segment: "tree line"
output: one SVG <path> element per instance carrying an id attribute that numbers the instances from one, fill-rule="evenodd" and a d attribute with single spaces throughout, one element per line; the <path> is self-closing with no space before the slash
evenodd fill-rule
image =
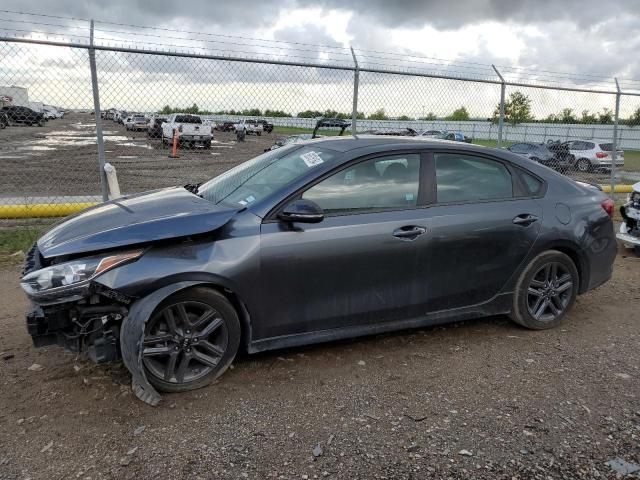
<path id="1" fill-rule="evenodd" d="M 520 91 L 514 91 L 509 96 L 504 105 L 504 122 L 513 125 L 521 123 L 591 124 L 614 124 L 614 114 L 611 109 L 605 108 L 600 112 L 592 112 L 586 109 L 579 113 L 570 108 L 564 108 L 557 113 L 550 114 L 545 119 L 536 119 L 532 113 L 530 97 Z M 160 114 L 184 113 L 208 115 L 224 115 L 249 116 L 313 118 L 322 117 L 332 118 L 351 119 L 351 113 L 341 112 L 329 109 L 323 111 L 317 110 L 305 110 L 294 115 L 282 110 L 252 108 L 239 110 L 224 110 L 214 111 L 202 110 L 195 103 L 190 107 L 173 107 L 166 105 L 160 110 Z M 472 118 L 465 106 L 460 106 L 447 116 L 439 117 L 432 112 L 418 117 L 411 117 L 406 115 L 396 116 L 389 116 L 382 107 L 367 116 L 362 112 L 357 113 L 357 119 L 380 120 L 397 120 L 404 121 L 419 120 L 432 121 L 436 120 L 455 121 L 471 121 L 486 120 L 482 118 Z M 619 119 L 619 124 L 633 126 L 640 125 L 640 107 L 638 107 L 629 118 Z M 500 110 L 500 104 L 497 104 L 489 120 L 496 124 L 499 120 Z"/>

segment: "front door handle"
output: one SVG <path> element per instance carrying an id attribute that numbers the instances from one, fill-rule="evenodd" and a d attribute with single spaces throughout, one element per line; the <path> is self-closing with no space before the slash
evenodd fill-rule
<path id="1" fill-rule="evenodd" d="M 401 239 L 412 240 L 423 234 L 427 232 L 426 228 L 418 226 L 410 225 L 412 226 L 407 226 L 401 227 L 393 231 L 393 236 Z"/>
<path id="2" fill-rule="evenodd" d="M 513 220 L 514 224 L 523 226 L 527 226 L 537 221 L 538 217 L 534 215 L 530 214 L 523 214 L 516 216 Z"/>

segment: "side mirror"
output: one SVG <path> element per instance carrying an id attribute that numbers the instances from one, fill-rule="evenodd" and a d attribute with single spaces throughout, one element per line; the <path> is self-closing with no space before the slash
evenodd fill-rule
<path id="1" fill-rule="evenodd" d="M 312 201 L 301 199 L 293 201 L 284 207 L 284 209 L 277 215 L 280 219 L 286 222 L 315 223 L 321 222 L 324 218 L 324 213 L 321 207 Z"/>

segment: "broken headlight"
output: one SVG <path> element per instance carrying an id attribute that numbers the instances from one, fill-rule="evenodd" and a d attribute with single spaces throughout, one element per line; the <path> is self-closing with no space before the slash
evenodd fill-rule
<path id="1" fill-rule="evenodd" d="M 65 296 L 70 292 L 86 286 L 90 280 L 115 267 L 138 258 L 142 255 L 143 249 L 111 255 L 83 258 L 50 266 L 30 273 L 21 279 L 21 286 L 29 297 L 37 298 L 41 296 L 51 297 L 59 293 Z"/>

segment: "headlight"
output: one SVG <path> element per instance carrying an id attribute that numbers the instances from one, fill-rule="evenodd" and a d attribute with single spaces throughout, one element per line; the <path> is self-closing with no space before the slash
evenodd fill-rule
<path id="1" fill-rule="evenodd" d="M 57 294 L 58 292 L 66 294 L 71 290 L 76 290 L 86 286 L 90 280 L 107 271 L 126 262 L 134 260 L 142 255 L 143 250 L 137 250 L 108 256 L 90 257 L 50 266 L 30 273 L 21 279 L 21 286 L 28 296 L 37 297 L 41 294 L 47 296 Z"/>

